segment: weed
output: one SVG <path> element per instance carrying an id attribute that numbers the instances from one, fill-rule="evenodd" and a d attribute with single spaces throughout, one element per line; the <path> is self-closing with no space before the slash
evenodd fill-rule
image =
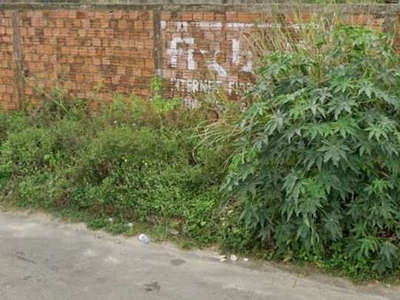
<path id="1" fill-rule="evenodd" d="M 241 218 L 248 229 L 252 231 L 254 239 L 283 257 L 292 252 L 295 259 L 307 261 L 317 257 L 342 263 L 347 267 L 351 261 L 358 268 L 348 271 L 352 273 L 375 272 L 382 274 L 398 270 L 399 240 L 397 234 L 399 203 L 398 199 L 399 173 L 399 122 L 398 61 L 386 37 L 369 29 L 344 26 L 334 26 L 329 34 L 325 32 L 314 36 L 318 42 L 312 48 L 302 47 L 284 52 L 272 52 L 264 57 L 264 66 L 260 71 L 261 78 L 254 91 L 255 102 L 247 109 L 235 130 L 239 132 L 235 153 L 231 159 L 230 170 L 224 188 L 231 197 L 231 201 L 241 213 Z"/>

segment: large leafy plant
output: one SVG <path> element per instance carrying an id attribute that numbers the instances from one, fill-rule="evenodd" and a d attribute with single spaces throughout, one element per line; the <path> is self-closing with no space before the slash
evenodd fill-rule
<path id="1" fill-rule="evenodd" d="M 292 52 L 274 51 L 264 57 L 259 81 L 253 92 L 254 101 L 235 128 L 235 132 L 239 132 L 236 150 L 230 162 L 230 172 L 224 187 L 235 206 L 242 210 L 242 217 L 245 223 L 264 244 L 282 254 L 307 255 L 330 257 L 339 253 L 346 258 L 380 272 L 394 269 L 399 265 L 400 203 L 400 135 L 399 128 L 400 84 L 400 71 L 397 58 L 387 37 L 370 29 L 336 25 L 329 33 L 323 32 L 315 37 L 315 45 L 300 45 Z"/>

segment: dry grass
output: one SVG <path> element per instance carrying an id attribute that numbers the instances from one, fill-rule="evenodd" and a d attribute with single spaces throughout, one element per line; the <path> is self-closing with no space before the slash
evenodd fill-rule
<path id="1" fill-rule="evenodd" d="M 247 51 L 253 53 L 255 67 L 261 63 L 260 58 L 273 51 L 292 52 L 305 51 L 308 53 L 314 53 L 318 52 L 318 41 L 319 33 L 323 30 L 328 36 L 335 25 L 344 24 L 355 26 L 364 26 L 377 27 L 376 22 L 376 17 L 372 11 L 365 11 L 362 16 L 349 13 L 345 15 L 340 12 L 340 8 L 334 9 L 331 7 L 313 13 L 312 8 L 308 11 L 299 9 L 297 12 L 294 8 L 292 13 L 288 13 L 282 14 L 277 12 L 264 16 L 261 22 L 252 27 L 246 29 L 241 32 L 242 45 L 247 45 Z"/>

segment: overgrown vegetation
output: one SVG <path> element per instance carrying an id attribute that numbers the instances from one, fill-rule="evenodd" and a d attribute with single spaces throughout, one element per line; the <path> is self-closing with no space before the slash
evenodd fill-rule
<path id="1" fill-rule="evenodd" d="M 184 242 L 201 246 L 216 243 L 219 235 L 217 205 L 220 198 L 218 191 L 223 174 L 221 167 L 224 155 L 221 151 L 199 147 L 199 130 L 207 123 L 208 113 L 206 107 L 193 110 L 188 109 L 177 99 L 166 101 L 157 94 L 157 79 L 154 84 L 155 95 L 150 102 L 134 97 L 128 99 L 117 94 L 111 106 L 105 106 L 95 113 L 88 114 L 85 107 L 74 99 L 69 105 L 60 89 L 54 89 L 47 104 L 34 114 L 15 113 L 0 115 L 1 146 L 0 161 L 0 183 L 3 202 L 30 208 L 37 208 L 83 216 L 93 227 L 106 227 L 117 232 L 128 232 L 145 225 L 157 229 L 162 237 L 177 231 Z"/>
<path id="2" fill-rule="evenodd" d="M 287 261 L 310 262 L 322 268 L 365 279 L 380 278 L 397 273 L 399 268 L 400 218 L 400 158 L 399 108 L 400 104 L 400 70 L 397 57 L 387 37 L 368 29 L 328 24 L 325 28 L 313 27 L 313 32 L 305 32 L 308 38 L 295 44 L 275 39 L 276 49 L 262 58 L 258 84 L 250 94 L 248 106 L 243 112 L 233 103 L 203 104 L 195 109 L 189 109 L 178 99 L 165 100 L 162 96 L 160 82 L 154 79 L 152 100 L 116 95 L 112 103 L 95 111 L 88 111 L 85 102 L 66 98 L 61 88 L 55 88 L 50 95 L 43 93 L 46 104 L 30 112 L 4 113 L 0 115 L 0 202 L 6 205 L 42 209 L 87 222 L 93 228 L 105 228 L 116 233 L 133 234 L 145 226 L 155 236 L 172 238 L 187 246 L 218 246 L 224 250 Z M 220 119 L 216 123 L 210 112 L 217 108 Z"/>
<path id="3" fill-rule="evenodd" d="M 298 43 L 294 49 L 273 52 L 264 57 L 259 81 L 253 92 L 254 102 L 246 111 L 234 129 L 237 135 L 235 151 L 224 188 L 231 195 L 228 203 L 241 213 L 242 220 L 260 249 L 270 249 L 275 256 L 311 261 L 331 267 L 346 268 L 348 273 L 361 274 L 396 272 L 399 266 L 400 218 L 400 156 L 399 108 L 400 102 L 400 72 L 398 58 L 390 44 L 388 38 L 369 29 L 335 25 L 332 30 L 323 30 L 313 36 L 314 44 Z"/>

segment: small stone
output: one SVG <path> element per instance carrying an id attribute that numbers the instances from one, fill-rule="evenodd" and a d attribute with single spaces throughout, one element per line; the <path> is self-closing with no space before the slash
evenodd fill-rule
<path id="1" fill-rule="evenodd" d="M 155 281 L 144 285 L 145 287 L 145 291 L 148 292 L 159 292 L 161 288 L 161 286 L 157 283 L 159 282 Z"/>
<path id="2" fill-rule="evenodd" d="M 170 264 L 174 266 L 180 266 L 186 263 L 186 261 L 182 259 L 178 258 L 179 259 L 174 259 L 170 261 Z"/>

